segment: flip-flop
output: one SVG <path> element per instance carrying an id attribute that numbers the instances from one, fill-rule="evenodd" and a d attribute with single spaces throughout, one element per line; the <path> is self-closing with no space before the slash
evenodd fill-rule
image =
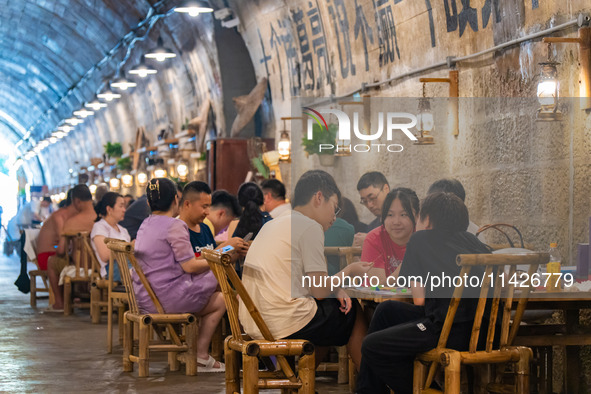
<path id="1" fill-rule="evenodd" d="M 219 362 L 219 367 L 215 367 L 216 360 L 215 360 L 210 354 L 208 359 L 202 359 L 198 357 L 197 358 L 198 368 L 198 372 L 225 372 L 225 364 L 221 362 Z"/>

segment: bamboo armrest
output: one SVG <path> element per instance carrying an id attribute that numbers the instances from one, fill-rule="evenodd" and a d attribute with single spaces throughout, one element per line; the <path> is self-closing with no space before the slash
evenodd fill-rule
<path id="1" fill-rule="evenodd" d="M 262 340 L 255 340 L 247 341 L 237 340 L 229 337 L 227 342 L 230 349 L 253 356 L 262 356 L 260 357 L 281 355 L 284 356 L 294 356 L 309 355 L 314 353 L 314 345 L 310 342 L 306 340 L 292 339 L 285 339 L 272 341 Z"/>
<path id="2" fill-rule="evenodd" d="M 110 238 L 105 238 L 105 243 L 110 250 L 119 252 L 128 253 L 132 252 L 133 250 L 132 244 L 130 243 L 119 240 L 115 240 Z"/>
<path id="3" fill-rule="evenodd" d="M 141 322 L 147 325 L 151 324 L 172 323 L 191 323 L 197 320 L 194 315 L 188 313 L 182 314 L 137 314 L 129 312 L 126 312 L 126 317 L 131 321 L 139 323 Z"/>

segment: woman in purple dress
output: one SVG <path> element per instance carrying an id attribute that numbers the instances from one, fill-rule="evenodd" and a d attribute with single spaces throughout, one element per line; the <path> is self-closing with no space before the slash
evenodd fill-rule
<path id="1" fill-rule="evenodd" d="M 135 246 L 135 256 L 147 279 L 161 303 L 166 313 L 192 313 L 200 317 L 197 359 L 199 372 L 224 372 L 224 364 L 214 360 L 207 352 L 214 332 L 226 310 L 222 293 L 217 290 L 218 283 L 205 259 L 196 259 L 190 241 L 188 227 L 183 221 L 175 218 L 178 214 L 181 195 L 175 183 L 165 178 L 156 178 L 151 180 L 146 189 L 147 198 L 152 214 L 143 221 L 138 231 Z M 157 310 L 134 270 L 132 277 L 139 308 L 144 312 L 155 313 Z"/>

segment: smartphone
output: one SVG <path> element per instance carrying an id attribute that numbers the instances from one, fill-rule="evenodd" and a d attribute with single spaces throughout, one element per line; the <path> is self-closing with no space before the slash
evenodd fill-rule
<path id="1" fill-rule="evenodd" d="M 251 240 L 253 236 L 253 232 L 249 232 L 243 239 L 246 243 L 247 242 Z"/>
<path id="2" fill-rule="evenodd" d="M 235 249 L 230 245 L 229 245 L 227 246 L 226 246 L 221 249 L 221 253 L 227 253 Z"/>

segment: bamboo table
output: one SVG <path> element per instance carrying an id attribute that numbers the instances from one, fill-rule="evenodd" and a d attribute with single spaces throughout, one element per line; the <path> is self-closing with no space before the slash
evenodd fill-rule
<path id="1" fill-rule="evenodd" d="M 579 317 L 580 309 L 591 309 L 591 292 L 558 292 L 550 293 L 537 291 L 530 294 L 526 310 L 563 310 L 565 315 L 565 324 L 534 324 L 522 326 L 513 344 L 534 347 L 550 347 L 548 351 L 552 351 L 551 346 L 566 346 L 566 362 L 565 369 L 566 393 L 573 393 L 586 392 L 584 385 L 581 385 L 581 371 L 580 346 L 591 345 L 591 328 L 580 326 Z M 552 377 L 550 373 L 547 379 L 546 391 L 551 392 L 552 388 Z"/>
<path id="2" fill-rule="evenodd" d="M 585 387 L 581 383 L 581 360 L 579 354 L 580 346 L 591 345 L 591 328 L 579 326 L 579 313 L 581 309 L 591 309 L 591 292 L 560 292 L 550 293 L 542 291 L 535 291 L 529 295 L 526 310 L 563 310 L 565 314 L 565 324 L 555 324 L 551 325 L 537 324 L 524 325 L 518 332 L 514 344 L 532 347 L 566 346 L 566 363 L 565 367 L 566 393 L 574 393 L 585 392 Z M 346 288 L 344 289 L 351 298 L 377 303 L 392 300 L 411 302 L 412 298 L 410 290 L 404 293 L 398 290 L 394 292 L 387 290 L 377 290 L 373 288 Z M 551 372 L 547 377 L 547 390 L 551 393 L 552 379 Z M 518 294 L 516 294 L 515 303 L 518 299 Z"/>

